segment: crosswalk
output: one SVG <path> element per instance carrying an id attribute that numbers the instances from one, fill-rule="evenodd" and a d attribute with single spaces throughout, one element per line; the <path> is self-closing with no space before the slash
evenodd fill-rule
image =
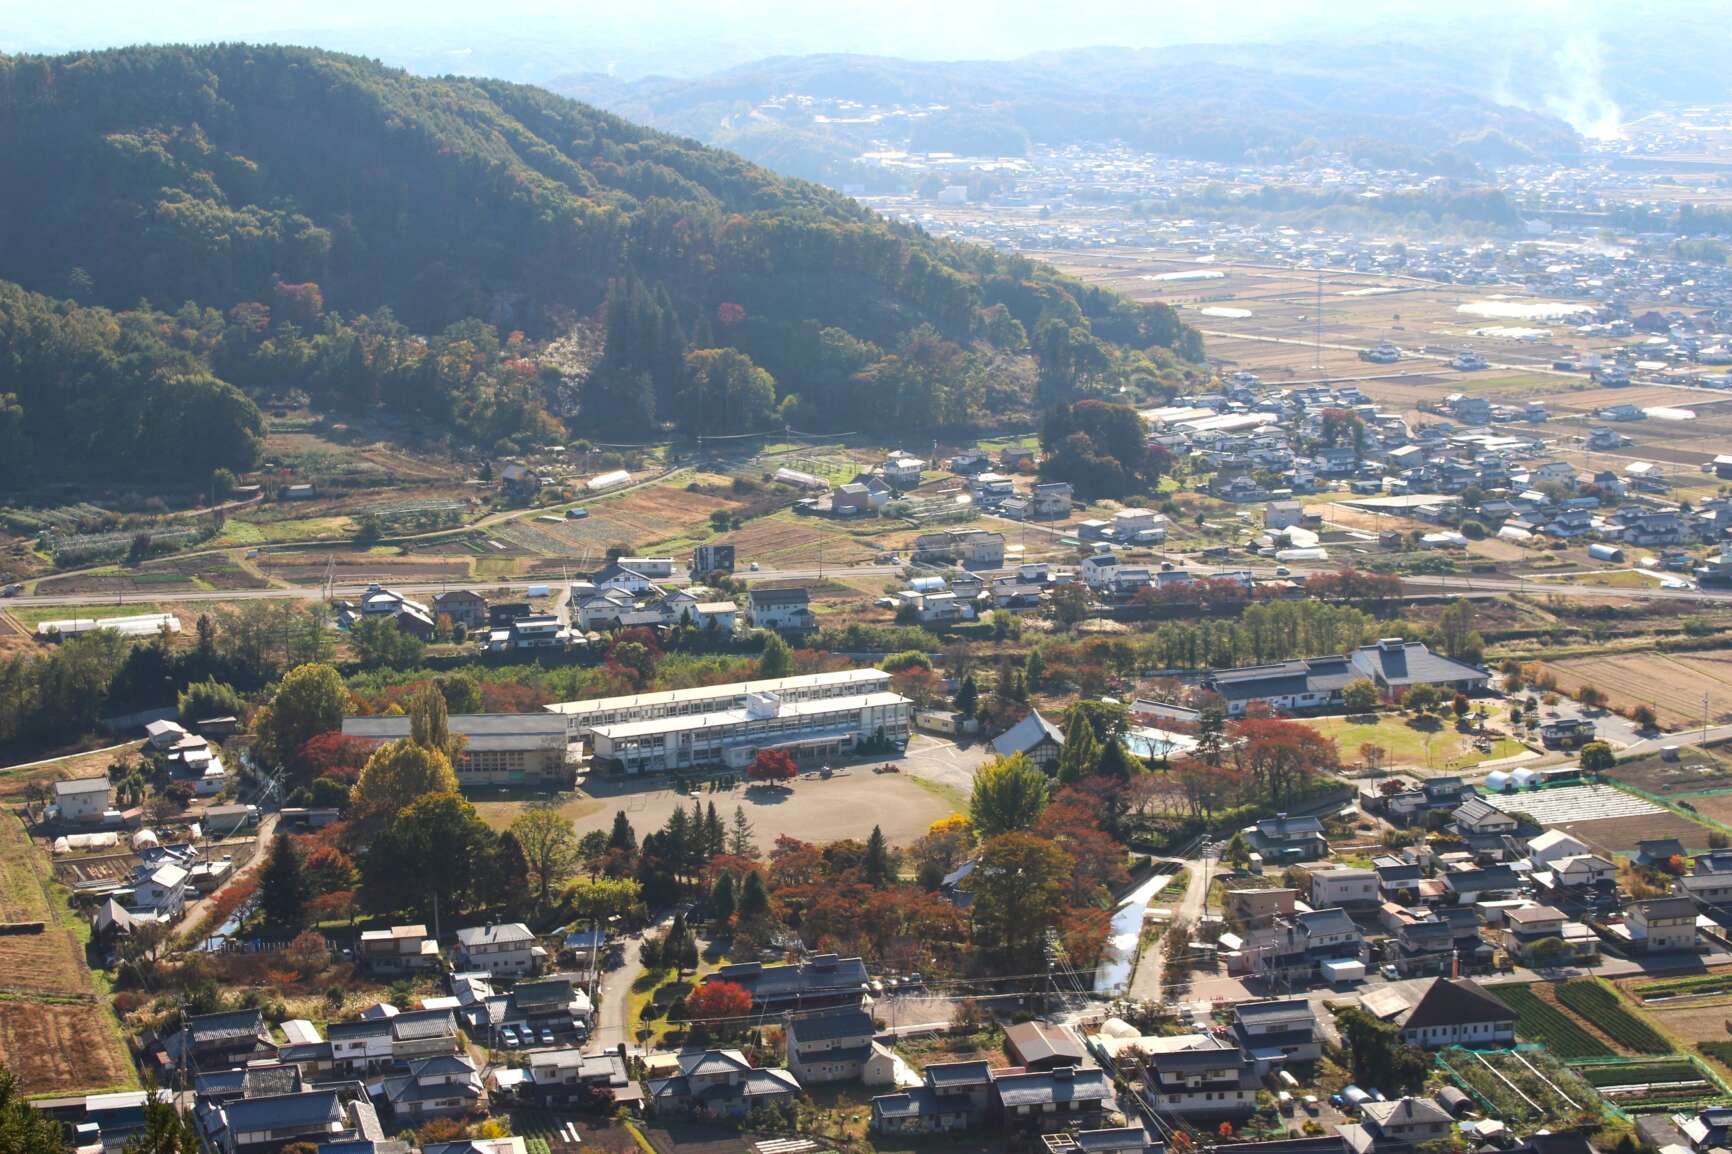
<path id="1" fill-rule="evenodd" d="M 765 1140 L 753 1144 L 760 1154 L 812 1154 L 819 1150 L 818 1144 L 809 1139 L 799 1138 Z"/>

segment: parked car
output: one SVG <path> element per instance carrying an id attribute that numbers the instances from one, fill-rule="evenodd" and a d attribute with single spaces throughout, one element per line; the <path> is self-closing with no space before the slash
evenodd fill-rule
<path id="1" fill-rule="evenodd" d="M 541 1044 L 545 1046 L 553 1044 L 555 1039 L 553 1031 L 548 1028 L 542 1028 L 539 1032 L 539 1040 Z"/>
<path id="2" fill-rule="evenodd" d="M 24 587 L 21 583 L 10 583 L 0 590 L 0 596 L 10 597 L 14 597 L 22 594 Z"/>
<path id="3" fill-rule="evenodd" d="M 516 1030 L 510 1026 L 502 1026 L 499 1030 L 499 1037 L 507 1049 L 518 1048 L 519 1040 Z"/>

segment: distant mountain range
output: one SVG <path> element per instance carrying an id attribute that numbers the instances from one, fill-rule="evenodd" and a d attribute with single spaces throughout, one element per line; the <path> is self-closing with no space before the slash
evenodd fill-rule
<path id="1" fill-rule="evenodd" d="M 1059 146 L 1117 141 L 1150 151 L 1218 161 L 1285 160 L 1327 148 L 1397 163 L 1459 170 L 1464 161 L 1506 161 L 1571 154 L 1581 146 L 1576 131 L 1556 116 L 1495 101 L 1452 57 L 1400 44 L 1365 45 L 1233 45 L 1140 49 L 1104 48 L 1041 54 L 1011 61 L 920 62 L 876 57 L 829 55 L 774 58 L 692 79 L 653 78 L 624 81 L 593 74 L 566 75 L 548 82 L 553 89 L 673 132 L 732 149 L 779 171 L 833 184 L 871 181 L 875 167 L 858 165 L 859 154 L 877 148 L 1016 156 L 1034 145 Z M 838 100 L 858 104 L 863 115 L 836 114 Z"/>

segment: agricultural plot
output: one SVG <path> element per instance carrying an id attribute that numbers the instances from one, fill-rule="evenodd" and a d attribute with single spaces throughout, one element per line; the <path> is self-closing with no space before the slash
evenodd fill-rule
<path id="1" fill-rule="evenodd" d="M 1706 827 L 1634 795 L 1606 785 L 1581 785 L 1490 796 L 1486 800 L 1502 810 L 1527 814 L 1543 825 L 1570 833 L 1604 854 L 1630 853 L 1639 841 L 1653 838 L 1678 837 L 1688 849 L 1706 846 L 1709 831 Z"/>
<path id="2" fill-rule="evenodd" d="M 1573 1066 L 1574 1072 L 1620 1110 L 1630 1114 L 1681 1111 L 1687 1113 L 1712 1106 L 1724 1105 L 1728 1099 L 1720 1085 L 1696 1060 L 1686 1055 L 1656 1061 L 1621 1061 L 1582 1063 Z"/>
<path id="3" fill-rule="evenodd" d="M 1557 1126 L 1597 1113 L 1598 1104 L 1594 1090 L 1557 1059 L 1546 1051 L 1474 1051 L 1452 1048 L 1442 1052 L 1438 1059 L 1458 1084 L 1504 1121 Z"/>
<path id="4" fill-rule="evenodd" d="M 1590 978 L 1566 982 L 1553 988 L 1560 1003 L 1592 1023 L 1619 1045 L 1636 1053 L 1650 1055 L 1671 1053 L 1673 1048 L 1665 1037 L 1629 1010 L 1612 988 Z"/>
<path id="5" fill-rule="evenodd" d="M 0 816 L 0 920 L 44 923 L 39 933 L 0 935 L 0 1012 L 0 1065 L 16 1073 L 27 1095 L 102 1091 L 137 1086 L 137 1078 L 113 1014 L 98 999 L 91 973 L 86 966 L 82 943 L 42 876 L 40 860 L 22 823 L 10 813 Z"/>
<path id="6" fill-rule="evenodd" d="M 1553 1053 L 1567 1060 L 1581 1058 L 1613 1056 L 1611 1048 L 1590 1033 L 1572 1017 L 1537 995 L 1526 984 L 1508 984 L 1488 988 L 1490 993 L 1518 1014 L 1516 1029 L 1521 1038 L 1541 1043 Z"/>
<path id="7" fill-rule="evenodd" d="M 1614 709 L 1627 709 L 1645 703 L 1655 710 L 1661 725 L 1668 729 L 1702 725 L 1705 695 L 1709 721 L 1714 724 L 1732 723 L 1732 660 L 1712 655 L 1678 655 L 1655 653 L 1630 653 L 1616 655 L 1575 657 L 1546 662 L 1544 667 L 1557 677 L 1560 691 L 1572 695 L 1584 685 L 1593 685 L 1607 694 Z"/>
<path id="8" fill-rule="evenodd" d="M 721 542 L 734 544 L 742 562 L 756 561 L 765 568 L 784 568 L 816 565 L 821 552 L 824 563 L 842 566 L 868 563 L 875 554 L 893 546 L 888 540 L 880 541 L 864 535 L 858 536 L 832 522 L 785 512 L 751 521 L 741 529 L 719 538 Z M 893 525 L 874 523 L 881 533 L 888 531 Z"/>
<path id="9" fill-rule="evenodd" d="M 1732 789 L 1732 763 L 1713 748 L 1692 747 L 1679 750 L 1679 760 L 1669 762 L 1657 754 L 1620 763 L 1606 774 L 1631 787 L 1651 795 L 1664 797 L 1693 795 L 1710 791 Z"/>

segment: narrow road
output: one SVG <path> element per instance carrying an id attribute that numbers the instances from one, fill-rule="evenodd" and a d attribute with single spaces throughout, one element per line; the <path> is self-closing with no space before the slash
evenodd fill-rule
<path id="1" fill-rule="evenodd" d="M 252 857 L 225 882 L 211 893 L 186 905 L 179 924 L 184 930 L 196 927 L 211 905 L 227 890 L 262 869 L 270 854 L 280 814 L 271 812 L 261 817 L 256 833 L 257 843 Z M 200 943 L 186 942 L 187 947 L 197 948 Z"/>
<path id="2" fill-rule="evenodd" d="M 623 963 L 618 968 L 602 971 L 599 978 L 599 989 L 594 1003 L 595 1023 L 584 1051 L 592 1054 L 615 1048 L 622 1041 L 632 1048 L 636 1041 L 628 1035 L 627 1022 L 631 986 L 642 973 L 640 936 L 626 937 L 622 945 Z"/>
<path id="3" fill-rule="evenodd" d="M 1183 865 L 1189 872 L 1186 891 L 1178 903 L 1172 907 L 1172 917 L 1168 925 L 1186 922 L 1196 925 L 1205 912 L 1207 893 L 1213 862 L 1209 856 L 1185 860 Z M 1139 958 L 1126 996 L 1135 1001 L 1159 1002 L 1162 997 L 1162 980 L 1164 964 L 1164 933 L 1152 939 Z"/>

